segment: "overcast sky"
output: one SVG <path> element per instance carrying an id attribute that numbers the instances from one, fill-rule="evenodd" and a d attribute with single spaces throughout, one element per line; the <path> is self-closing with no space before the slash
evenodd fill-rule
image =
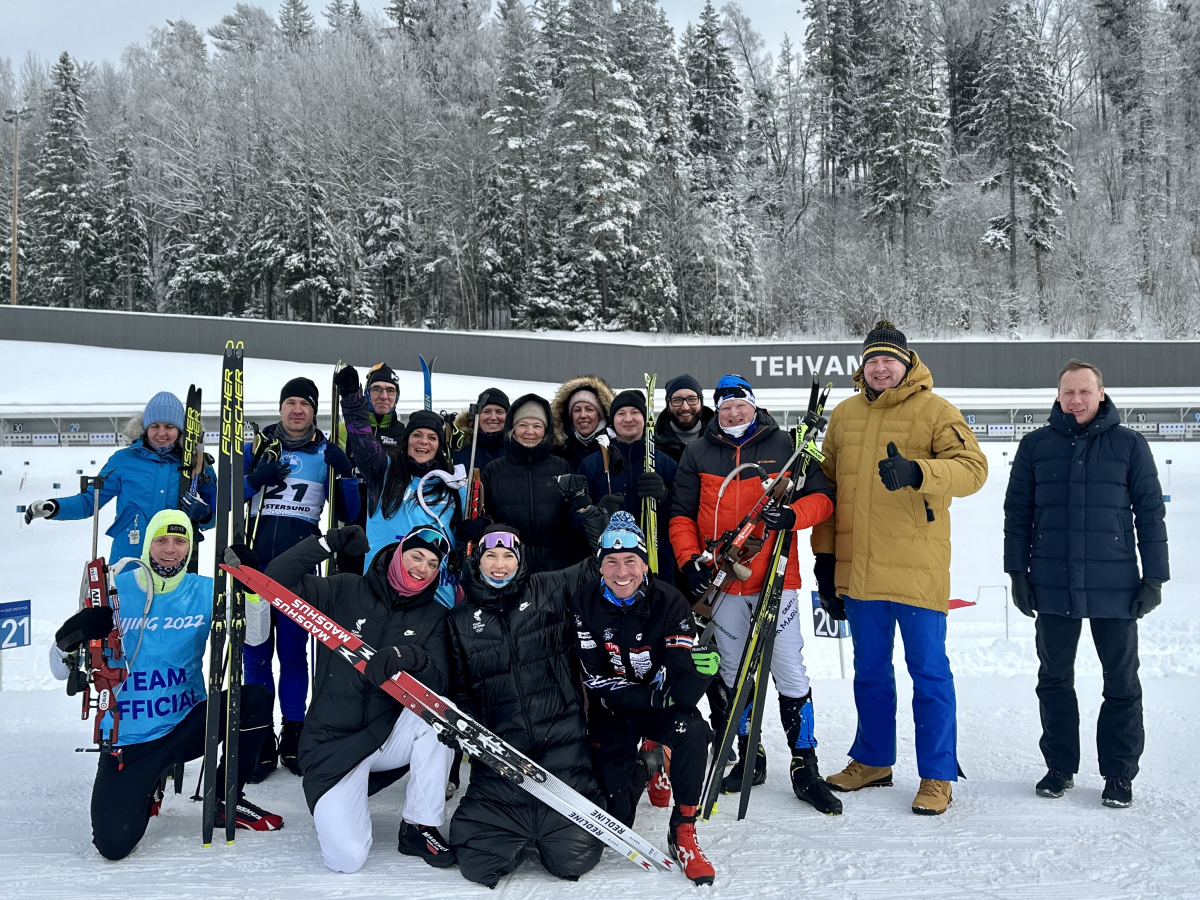
<path id="1" fill-rule="evenodd" d="M 117 63 L 124 48 L 134 42 L 145 42 L 150 29 L 170 19 L 185 18 L 203 31 L 233 9 L 237 0 L 0 0 L 0 57 L 7 57 L 17 70 L 28 51 L 50 61 L 64 50 L 81 59 L 97 62 L 106 59 Z M 801 0 L 742 0 L 741 5 L 772 50 L 777 47 L 786 30 L 795 44 L 802 39 L 801 17 L 797 13 Z M 697 21 L 704 0 L 659 0 L 679 35 L 689 21 Z M 388 0 L 359 0 L 365 10 L 382 10 Z M 278 10 L 279 0 L 258 0 L 258 4 L 274 14 Z M 309 8 L 318 16 L 329 0 L 309 0 Z M 713 0 L 718 7 L 726 0 Z"/>

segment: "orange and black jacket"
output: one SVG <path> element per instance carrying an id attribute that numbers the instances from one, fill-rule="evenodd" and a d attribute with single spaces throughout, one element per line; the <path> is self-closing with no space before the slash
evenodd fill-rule
<path id="1" fill-rule="evenodd" d="M 794 445 L 788 433 L 781 431 L 766 411 L 758 410 L 755 430 L 739 444 L 721 430 L 715 416 L 707 425 L 702 436 L 687 447 L 680 461 L 674 484 L 670 523 L 670 538 L 680 567 L 705 550 L 705 541 L 736 527 L 762 495 L 760 473 L 753 469 L 743 470 L 727 489 L 718 506 L 718 492 L 726 476 L 739 465 L 748 462 L 757 463 L 770 476 L 776 475 L 793 453 Z M 810 462 L 805 483 L 792 507 L 797 517 L 796 530 L 807 529 L 827 519 L 834 512 L 834 492 L 819 465 Z M 765 578 L 770 554 L 765 550 L 758 553 L 750 565 L 753 575 L 744 582 L 732 582 L 729 593 L 744 595 L 759 593 Z M 797 553 L 793 549 L 785 573 L 785 589 L 800 589 Z M 762 535 L 761 523 L 754 533 Z"/>

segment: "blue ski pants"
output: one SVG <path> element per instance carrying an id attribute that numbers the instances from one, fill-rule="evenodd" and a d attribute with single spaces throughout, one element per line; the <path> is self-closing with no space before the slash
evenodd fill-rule
<path id="1" fill-rule="evenodd" d="M 857 735 L 849 755 L 855 760 L 870 766 L 889 767 L 896 762 L 896 732 L 897 698 L 893 660 L 894 636 L 898 624 L 903 642 L 906 663 L 913 682 L 913 712 L 919 777 L 954 782 L 958 776 L 955 690 L 945 646 L 947 614 L 889 601 L 862 601 L 846 596 L 845 607 L 853 642 L 855 674 L 854 692 L 858 718 Z"/>
<path id="2" fill-rule="evenodd" d="M 272 635 L 268 640 L 257 646 L 244 645 L 244 683 L 263 685 L 275 692 L 272 662 L 277 649 L 280 667 L 278 695 L 280 709 L 283 721 L 300 722 L 304 720 L 309 681 L 307 650 L 308 634 L 303 628 L 285 616 L 278 615 L 272 608 Z"/>

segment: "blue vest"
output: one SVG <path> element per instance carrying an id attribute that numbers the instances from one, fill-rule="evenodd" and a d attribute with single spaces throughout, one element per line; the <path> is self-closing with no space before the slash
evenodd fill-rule
<path id="1" fill-rule="evenodd" d="M 187 573 L 172 592 L 156 595 L 144 620 L 145 592 L 137 580 L 140 567 L 126 570 L 116 577 L 115 584 L 120 597 L 123 649 L 131 671 L 116 695 L 120 712 L 119 740 L 122 747 L 153 740 L 167 735 L 194 706 L 206 699 L 203 663 L 211 619 L 213 582 L 210 577 Z"/>

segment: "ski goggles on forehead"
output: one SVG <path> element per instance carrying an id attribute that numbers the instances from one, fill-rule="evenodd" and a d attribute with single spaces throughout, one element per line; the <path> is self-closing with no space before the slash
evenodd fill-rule
<path id="1" fill-rule="evenodd" d="M 483 536 L 481 540 L 482 546 L 486 549 L 493 549 L 500 547 L 515 551 L 519 548 L 520 542 L 515 534 L 508 532 L 493 532 Z"/>
<path id="2" fill-rule="evenodd" d="M 600 540 L 600 548 L 606 550 L 626 550 L 635 551 L 642 546 L 639 536 L 631 531 L 607 531 L 602 534 Z"/>
<path id="3" fill-rule="evenodd" d="M 449 543 L 447 539 L 441 532 L 431 528 L 420 528 L 410 533 L 406 538 L 416 538 L 441 549 L 444 553 L 449 551 Z"/>

